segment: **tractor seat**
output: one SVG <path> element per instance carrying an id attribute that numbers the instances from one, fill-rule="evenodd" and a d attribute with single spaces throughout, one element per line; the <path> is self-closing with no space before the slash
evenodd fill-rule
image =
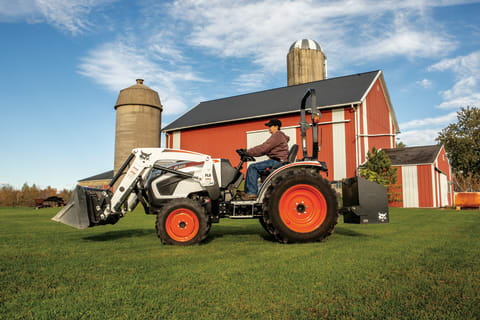
<path id="1" fill-rule="evenodd" d="M 286 161 L 281 162 L 278 164 L 261 172 L 260 173 L 260 177 L 262 181 L 272 172 L 277 169 L 287 164 L 295 162 L 299 147 L 297 144 L 293 144 L 295 145 L 292 145 L 289 151 L 288 156 Z"/>
<path id="2" fill-rule="evenodd" d="M 272 167 L 271 170 L 274 170 L 278 168 L 287 164 L 295 162 L 299 147 L 297 144 L 294 144 L 290 149 L 288 155 L 287 160 L 280 163 Z"/>

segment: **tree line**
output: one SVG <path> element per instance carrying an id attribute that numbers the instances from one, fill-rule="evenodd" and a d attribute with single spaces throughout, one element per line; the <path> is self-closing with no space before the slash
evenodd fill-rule
<path id="1" fill-rule="evenodd" d="M 0 187 L 0 207 L 19 207 L 17 206 L 35 207 L 35 199 L 45 199 L 51 196 L 57 196 L 63 198 L 67 203 L 72 195 L 72 190 L 64 189 L 59 191 L 55 188 L 49 186 L 45 188 L 41 188 L 34 184 L 30 186 L 26 183 L 19 189 L 16 189 L 10 185 L 4 185 Z"/>

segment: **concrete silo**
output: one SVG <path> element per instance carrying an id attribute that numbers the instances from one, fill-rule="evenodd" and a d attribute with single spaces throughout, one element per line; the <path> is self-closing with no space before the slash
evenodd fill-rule
<path id="1" fill-rule="evenodd" d="M 115 107 L 116 111 L 116 125 L 115 148 L 114 171 L 116 173 L 131 152 L 132 148 L 143 147 L 160 147 L 161 114 L 163 109 L 158 93 L 143 84 L 143 79 L 137 79 L 136 84 L 120 91 Z"/>
<path id="2" fill-rule="evenodd" d="M 287 74 L 288 86 L 326 79 L 327 77 L 327 65 L 326 63 L 327 59 L 320 46 L 316 41 L 308 39 L 301 39 L 303 40 L 298 40 L 293 43 L 290 48 L 287 57 Z"/>

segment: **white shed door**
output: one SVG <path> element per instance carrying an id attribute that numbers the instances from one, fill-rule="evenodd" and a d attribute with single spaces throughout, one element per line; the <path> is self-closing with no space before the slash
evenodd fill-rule
<path id="1" fill-rule="evenodd" d="M 261 144 L 265 142 L 271 135 L 268 129 L 264 130 L 251 131 L 247 132 L 247 148 L 251 148 Z M 296 144 L 296 127 L 287 127 L 280 130 L 287 135 L 290 139 L 288 143 L 289 150 L 293 144 Z M 261 161 L 269 159 L 267 156 L 262 156 L 260 157 L 255 157 L 256 161 Z"/>
<path id="2" fill-rule="evenodd" d="M 417 166 L 402 166 L 402 181 L 403 203 L 403 207 L 408 208 L 419 208 L 418 184 L 417 171 Z"/>
<path id="3" fill-rule="evenodd" d="M 180 149 L 180 131 L 176 131 L 171 135 L 173 135 L 172 140 L 172 144 L 171 148 L 174 149 Z"/>
<path id="4" fill-rule="evenodd" d="M 441 173 L 440 174 L 440 181 L 441 195 L 440 200 L 441 198 L 441 202 L 440 206 L 442 207 L 444 207 L 448 206 L 448 186 L 447 177 L 445 174 Z"/>

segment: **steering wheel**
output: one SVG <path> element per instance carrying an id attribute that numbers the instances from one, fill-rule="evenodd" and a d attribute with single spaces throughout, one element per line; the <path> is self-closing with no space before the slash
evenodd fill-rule
<path id="1" fill-rule="evenodd" d="M 247 154 L 245 149 L 237 149 L 236 151 L 239 156 L 240 156 L 241 160 L 246 161 L 256 161 L 255 158 Z"/>

